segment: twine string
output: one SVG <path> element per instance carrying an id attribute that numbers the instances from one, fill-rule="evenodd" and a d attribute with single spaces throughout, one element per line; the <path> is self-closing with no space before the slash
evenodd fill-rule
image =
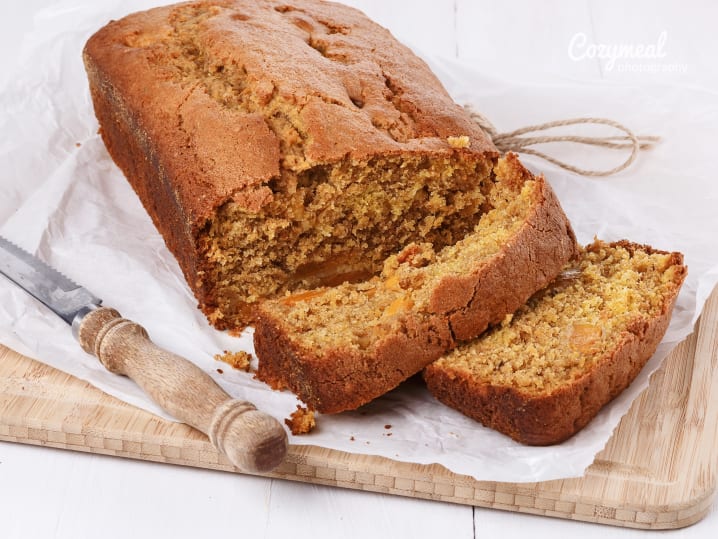
<path id="1" fill-rule="evenodd" d="M 499 133 L 495 126 L 483 115 L 469 106 L 465 106 L 471 117 L 489 136 L 499 151 L 505 153 L 511 151 L 534 155 L 554 164 L 564 169 L 581 175 L 593 177 L 602 177 L 612 175 L 629 167 L 635 160 L 640 150 L 646 150 L 652 148 L 661 138 L 657 136 L 636 135 L 628 128 L 616 121 L 603 118 L 587 117 L 553 121 L 524 127 L 507 133 Z M 628 157 L 616 167 L 606 170 L 583 169 L 557 159 L 530 146 L 553 142 L 566 142 L 586 145 L 613 150 L 630 150 Z M 623 135 L 603 136 L 554 135 L 522 136 L 533 133 L 540 133 L 550 129 L 580 124 L 589 124 L 610 126 L 623 133 Z"/>

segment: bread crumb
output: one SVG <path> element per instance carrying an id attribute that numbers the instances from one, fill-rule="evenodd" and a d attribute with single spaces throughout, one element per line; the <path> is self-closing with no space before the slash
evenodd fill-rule
<path id="1" fill-rule="evenodd" d="M 316 422 L 314 412 L 300 405 L 297 405 L 297 410 L 292 413 L 289 418 L 285 418 L 285 423 L 290 429 L 293 435 L 297 435 L 306 434 L 312 431 L 316 427 Z"/>
<path id="2" fill-rule="evenodd" d="M 235 369 L 250 372 L 252 355 L 244 351 L 230 352 L 225 350 L 223 354 L 218 354 L 214 356 L 215 360 L 225 362 Z"/>
<path id="3" fill-rule="evenodd" d="M 449 145 L 453 148 L 460 149 L 466 149 L 470 148 L 471 142 L 469 136 L 465 135 L 460 136 L 451 136 L 447 137 L 447 141 Z"/>

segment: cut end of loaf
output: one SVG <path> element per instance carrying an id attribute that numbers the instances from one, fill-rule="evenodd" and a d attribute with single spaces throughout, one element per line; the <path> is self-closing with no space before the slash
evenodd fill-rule
<path id="1" fill-rule="evenodd" d="M 489 204 L 486 193 L 492 188 L 490 163 L 470 154 L 458 152 L 444 156 L 385 156 L 357 162 L 349 160 L 315 167 L 299 173 L 286 171 L 272 184 L 273 198 L 257 212 L 248 211 L 243 205 L 229 201 L 221 207 L 201 237 L 204 255 L 202 282 L 207 298 L 202 307 L 215 325 L 221 328 L 239 327 L 251 321 L 251 306 L 260 299 L 283 294 L 289 291 L 360 281 L 379 273 L 387 256 L 412 242 L 429 242 L 438 249 L 455 243 L 469 233 Z"/>

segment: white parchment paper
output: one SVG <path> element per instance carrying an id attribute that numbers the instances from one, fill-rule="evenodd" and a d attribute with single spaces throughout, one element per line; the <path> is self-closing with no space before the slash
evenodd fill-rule
<path id="1" fill-rule="evenodd" d="M 608 241 L 625 238 L 684 253 L 690 270 L 663 344 L 632 386 L 598 415 L 582 432 L 563 444 L 547 448 L 524 447 L 435 402 L 419 381 L 413 378 L 398 389 L 354 412 L 318 417 L 318 428 L 309 435 L 290 438 L 291 443 L 314 445 L 420 463 L 439 463 L 456 472 L 492 481 L 537 481 L 582 475 L 667 352 L 690 333 L 709 293 L 718 281 L 718 189 L 711 161 L 715 155 L 718 102 L 715 94 L 702 88 L 672 85 L 630 86 L 598 82 L 591 85 L 562 80 L 552 83 L 510 82 L 489 78 L 471 66 L 423 55 L 458 102 L 471 102 L 504 130 L 543 121 L 579 116 L 601 116 L 616 119 L 642 133 L 662 135 L 663 142 L 628 170 L 610 179 L 594 180 L 578 177 L 530 157 L 524 160 L 533 170 L 546 172 L 583 244 L 597 236 Z M 106 2 L 99 6 L 88 0 L 67 0 L 37 14 L 34 30 L 17 54 L 17 66 L 0 79 L 0 233 L 41 258 L 103 298 L 104 302 L 145 326 L 156 343 L 195 361 L 233 396 L 245 398 L 280 419 L 288 416 L 298 402 L 291 393 L 272 391 L 249 374 L 237 372 L 212 358 L 224 350 L 253 350 L 250 331 L 236 339 L 211 328 L 200 313 L 176 263 L 119 170 L 115 167 L 99 138 L 81 59 L 81 49 L 89 35 L 109 20 L 151 5 L 148 1 Z M 83 353 L 63 322 L 8 281 L 0 277 L 0 343 L 88 381 L 114 396 L 160 415 L 165 415 L 129 380 L 106 372 L 96 359 Z M 583 148 L 557 146 L 547 150 L 582 167 L 615 165 L 619 157 Z"/>

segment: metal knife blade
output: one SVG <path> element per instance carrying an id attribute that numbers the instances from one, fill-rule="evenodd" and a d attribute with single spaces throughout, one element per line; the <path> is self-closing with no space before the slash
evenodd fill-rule
<path id="1" fill-rule="evenodd" d="M 287 435 L 282 425 L 274 418 L 258 410 L 249 402 L 231 398 L 210 376 L 193 363 L 154 344 L 143 327 L 122 317 L 116 310 L 100 306 L 101 302 L 96 296 L 22 249 L 0 236 L 0 272 L 47 306 L 69 324 L 75 337 L 86 352 L 96 356 L 110 372 L 130 377 L 161 407 L 180 420 L 208 435 L 210 442 L 241 470 L 253 472 L 266 472 L 277 466 L 287 454 Z"/>
<path id="2" fill-rule="evenodd" d="M 90 291 L 72 281 L 34 256 L 14 244 L 0 235 L 0 272 L 41 302 L 69 324 L 72 324 L 77 315 L 98 307 L 101 303 L 100 299 Z"/>

